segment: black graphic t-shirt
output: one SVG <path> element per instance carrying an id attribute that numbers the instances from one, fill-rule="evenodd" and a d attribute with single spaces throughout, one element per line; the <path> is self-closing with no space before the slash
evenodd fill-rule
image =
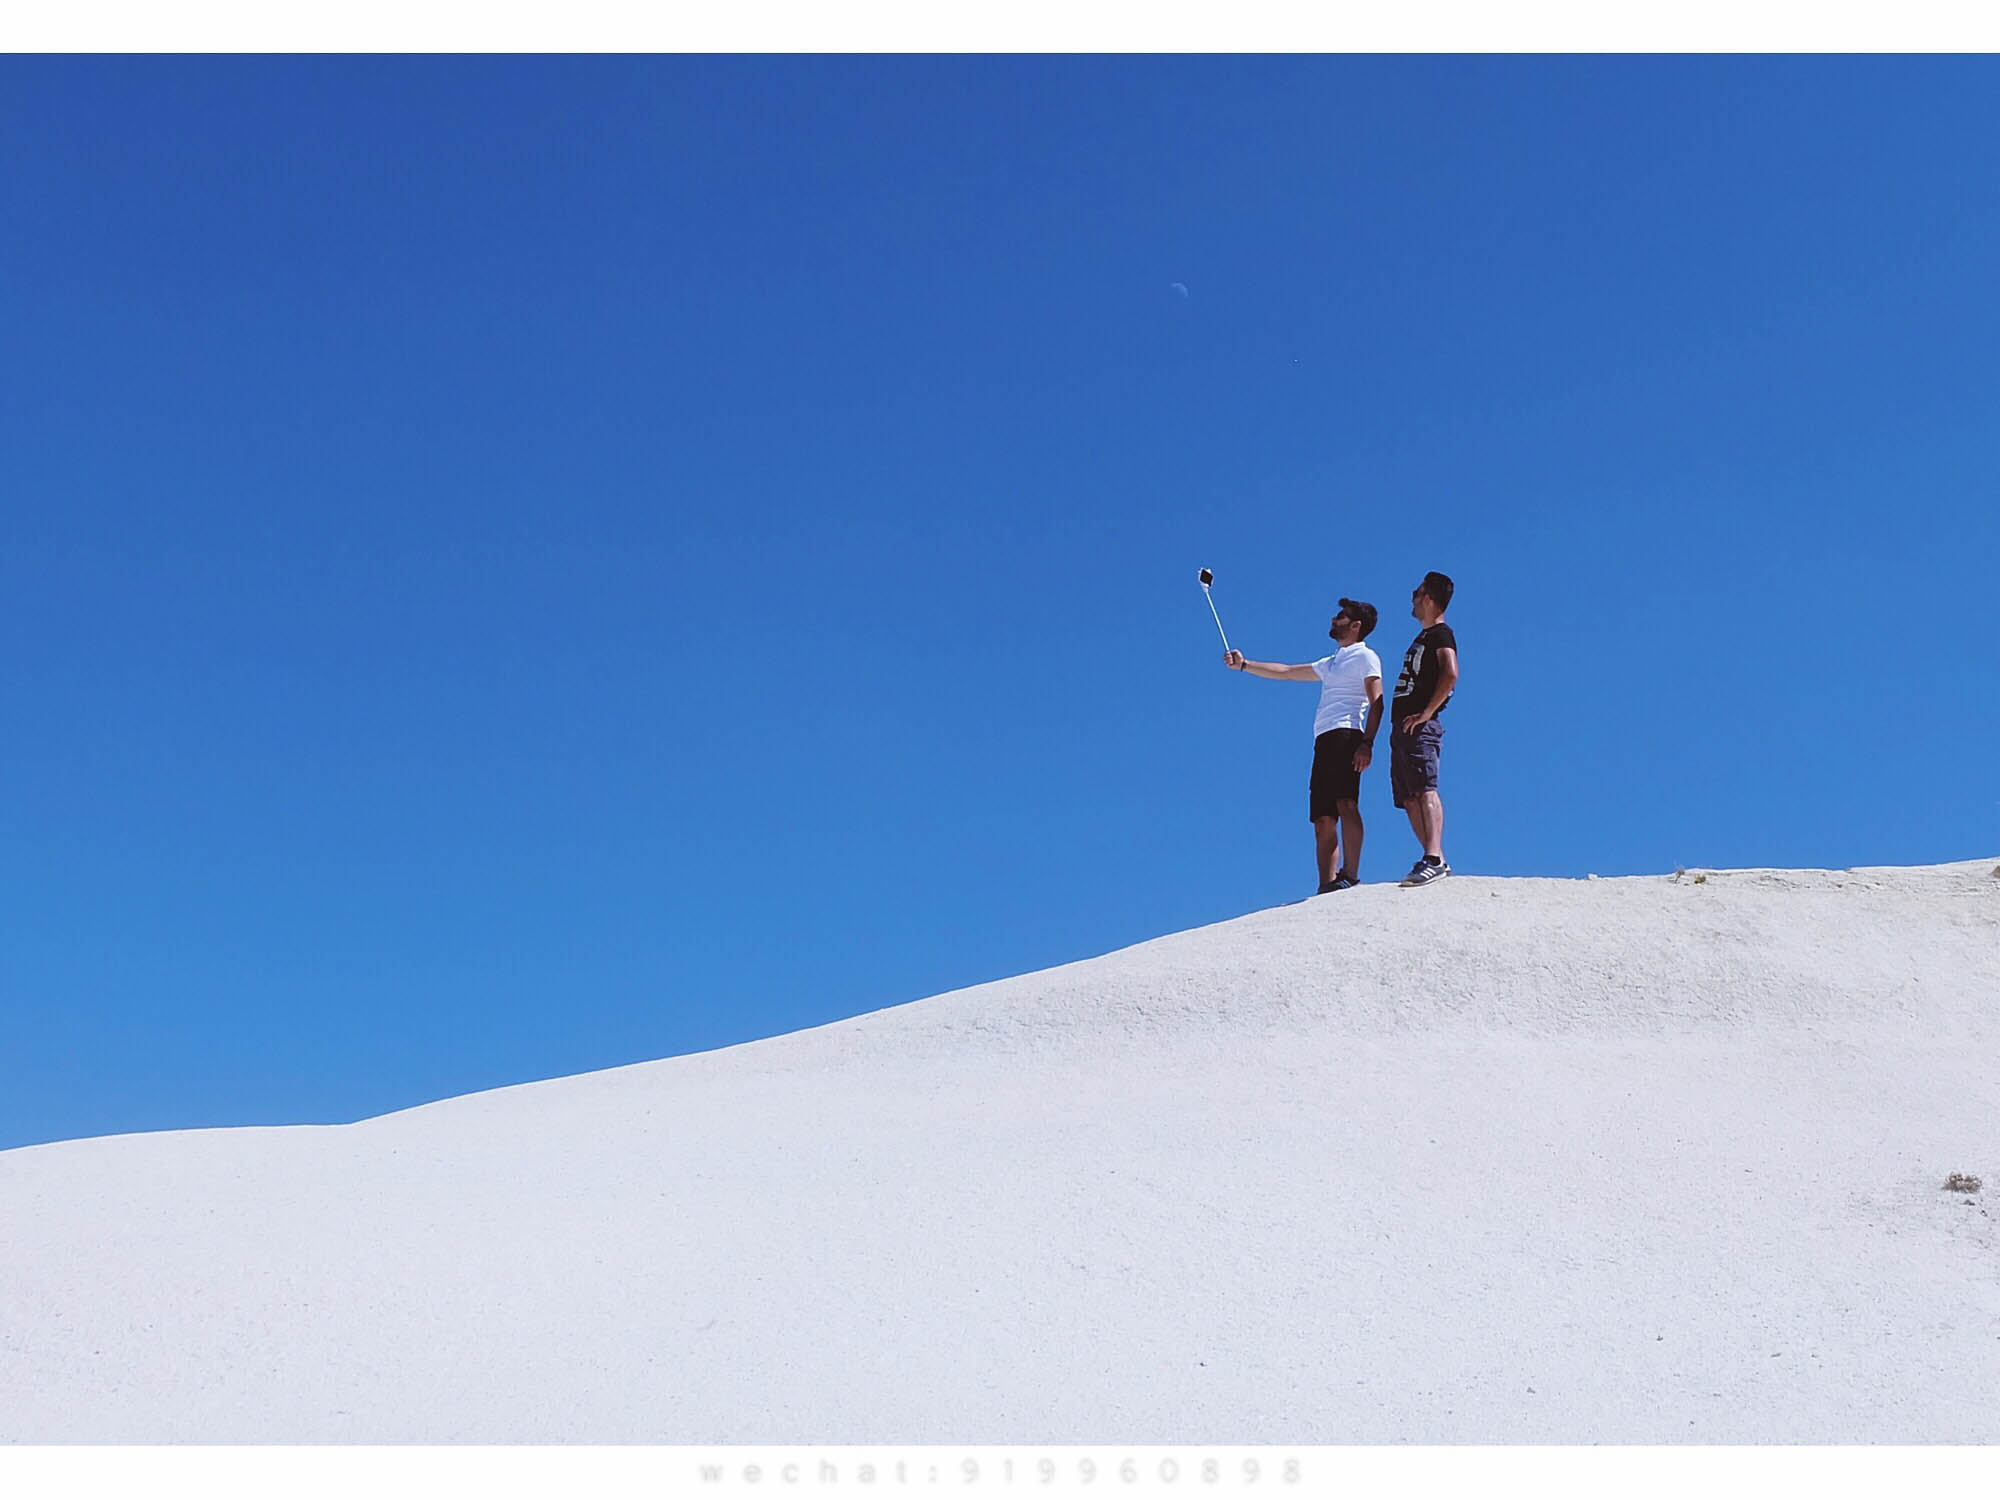
<path id="1" fill-rule="evenodd" d="M 1399 724 L 1406 717 L 1420 712 L 1428 705 L 1437 686 L 1441 670 L 1437 655 L 1441 648 L 1457 649 L 1455 635 L 1449 625 L 1440 622 L 1421 631 L 1407 650 L 1392 700 L 1390 723 Z M 1439 713 L 1450 700 L 1448 695 L 1444 703 L 1439 705 Z"/>

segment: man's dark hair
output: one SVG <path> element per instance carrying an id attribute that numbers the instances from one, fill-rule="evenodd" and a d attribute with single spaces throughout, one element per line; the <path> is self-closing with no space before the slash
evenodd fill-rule
<path id="1" fill-rule="evenodd" d="M 1422 590 L 1434 601 L 1441 613 L 1447 610 L 1454 591 L 1454 583 L 1450 577 L 1440 572 L 1432 571 L 1426 574 L 1422 583 Z"/>
<path id="2" fill-rule="evenodd" d="M 1373 631 L 1378 619 L 1378 612 L 1372 604 L 1342 597 L 1339 601 L 1340 609 L 1361 627 L 1359 639 L 1364 639 Z"/>

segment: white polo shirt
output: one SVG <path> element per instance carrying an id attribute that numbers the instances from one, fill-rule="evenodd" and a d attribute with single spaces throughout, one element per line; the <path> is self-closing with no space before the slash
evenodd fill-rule
<path id="1" fill-rule="evenodd" d="M 1313 731 L 1315 737 L 1337 727 L 1364 731 L 1369 700 L 1365 685 L 1368 678 L 1381 678 L 1381 663 L 1375 652 L 1362 643 L 1339 648 L 1335 653 L 1311 664 L 1323 685 Z"/>

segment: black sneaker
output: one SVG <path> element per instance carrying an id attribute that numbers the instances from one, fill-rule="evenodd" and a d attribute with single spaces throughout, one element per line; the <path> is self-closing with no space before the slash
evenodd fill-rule
<path id="1" fill-rule="evenodd" d="M 1326 894 L 1341 888 L 1338 880 L 1321 881 L 1315 894 Z"/>
<path id="2" fill-rule="evenodd" d="M 1360 883 L 1357 878 L 1342 872 L 1325 888 L 1334 891 L 1338 891 L 1354 888 Z"/>
<path id="3" fill-rule="evenodd" d="M 1427 857 L 1419 860 L 1400 884 L 1405 887 L 1414 887 L 1431 883 L 1450 874 L 1451 870 L 1450 866 L 1441 860 L 1434 864 Z"/>

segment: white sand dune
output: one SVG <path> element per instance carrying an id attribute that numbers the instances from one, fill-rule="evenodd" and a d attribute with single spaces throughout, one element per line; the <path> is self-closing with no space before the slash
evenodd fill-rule
<path id="1" fill-rule="evenodd" d="M 0 1153 L 0 1439 L 18 1442 L 1173 1443 L 1177 1442 L 2000 1442 L 2000 890 L 1992 861 L 1923 868 L 1554 881 L 1457 877 L 1422 892 L 1372 885 L 763 1043 L 451 1100 L 350 1126 L 189 1132 L 80 1141 Z M 1983 1176 L 1982 1194 L 1944 1192 L 1950 1172 Z"/>

